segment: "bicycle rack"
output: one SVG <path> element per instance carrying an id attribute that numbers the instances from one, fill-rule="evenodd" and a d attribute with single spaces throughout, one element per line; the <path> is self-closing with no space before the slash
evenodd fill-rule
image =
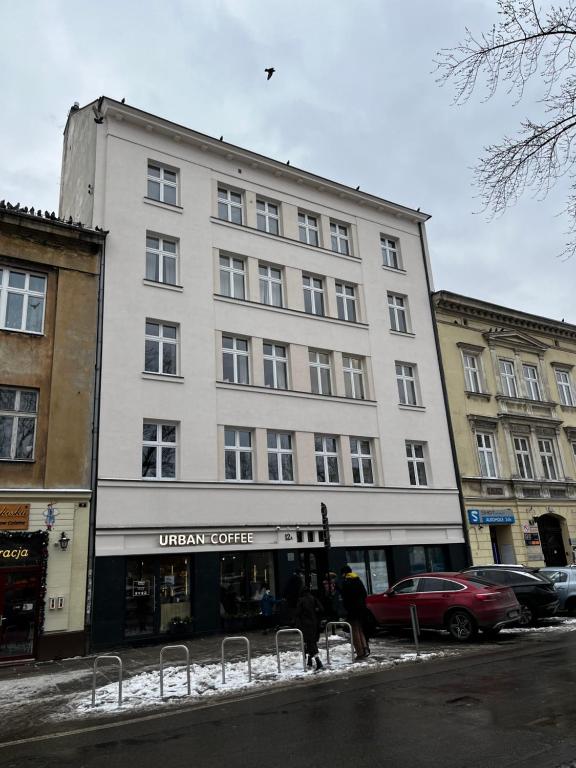
<path id="1" fill-rule="evenodd" d="M 122 702 L 122 675 L 123 667 L 121 658 L 116 655 L 98 655 L 94 660 L 93 670 L 92 691 L 92 706 L 95 707 L 96 689 L 96 678 L 98 662 L 103 659 L 112 659 L 117 661 L 119 668 L 118 691 L 118 706 L 121 706 Z"/>
<path id="2" fill-rule="evenodd" d="M 419 647 L 419 641 L 420 629 L 418 617 L 417 612 L 417 606 L 414 604 L 410 604 L 409 608 L 410 612 L 411 622 L 414 640 L 416 651 L 417 656 L 421 655 L 420 654 Z"/>
<path id="3" fill-rule="evenodd" d="M 190 697 L 191 693 L 190 664 L 189 648 L 185 645 L 181 644 L 179 645 L 168 645 L 161 648 L 160 653 L 160 697 L 163 698 L 163 654 L 168 650 L 173 650 L 175 649 L 184 650 L 186 659 L 187 684 L 188 694 Z"/>
<path id="4" fill-rule="evenodd" d="M 354 662 L 354 647 L 353 642 L 352 629 L 350 623 L 345 621 L 331 621 L 326 623 L 325 630 L 326 658 L 326 662 L 328 666 L 330 663 L 330 656 L 328 636 L 328 631 L 339 626 L 347 627 L 350 634 L 351 657 L 351 661 Z"/>
<path id="5" fill-rule="evenodd" d="M 248 681 L 251 682 L 251 649 L 250 640 L 245 636 L 231 636 L 223 639 L 222 644 L 222 683 L 225 684 L 225 645 L 227 642 L 240 640 L 246 643 L 247 650 L 248 672 Z"/>
<path id="6" fill-rule="evenodd" d="M 281 634 L 296 633 L 299 635 L 302 654 L 303 666 L 303 671 L 306 671 L 306 663 L 304 643 L 303 635 L 300 629 L 294 628 L 285 628 L 277 631 L 275 637 L 276 649 L 278 672 L 279 674 L 281 671 L 281 666 L 279 648 L 278 636 Z"/>

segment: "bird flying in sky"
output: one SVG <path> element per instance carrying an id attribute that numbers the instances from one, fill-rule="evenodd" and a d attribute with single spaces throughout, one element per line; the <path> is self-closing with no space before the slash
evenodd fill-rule
<path id="1" fill-rule="evenodd" d="M 272 76 L 276 70 L 272 67 L 268 68 L 267 68 L 264 70 L 267 74 L 267 80 L 270 80 Z"/>

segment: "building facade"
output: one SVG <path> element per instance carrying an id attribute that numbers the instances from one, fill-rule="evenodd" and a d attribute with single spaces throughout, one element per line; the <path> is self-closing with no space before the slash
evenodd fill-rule
<path id="1" fill-rule="evenodd" d="M 571 325 L 443 291 L 433 295 L 469 532 L 470 543 L 474 564 L 518 563 L 535 566 L 572 564 L 576 542 L 576 391 L 574 387 L 574 367 L 576 363 L 576 327 Z"/>
<path id="2" fill-rule="evenodd" d="M 92 430 L 94 411 L 96 345 L 100 265 L 105 235 L 34 212 L 1 202 L 0 207 L 0 663 L 29 658 L 50 659 L 85 653 L 85 618 L 91 499 Z"/>
<path id="3" fill-rule="evenodd" d="M 82 109 L 72 108 L 65 131 L 60 212 L 108 230 L 104 320 L 93 637 L 95 647 L 185 632 L 203 632 L 249 625 L 257 619 L 262 583 L 269 583 L 278 597 L 289 575 L 300 569 L 313 589 L 321 591 L 325 573 L 348 560 L 362 575 L 371 591 L 385 590 L 390 580 L 411 571 L 457 567 L 465 562 L 461 513 L 442 390 L 429 295 L 425 215 L 201 134 L 104 97 Z M 320 511 L 325 502 L 331 528 L 331 562 L 327 562 Z"/>

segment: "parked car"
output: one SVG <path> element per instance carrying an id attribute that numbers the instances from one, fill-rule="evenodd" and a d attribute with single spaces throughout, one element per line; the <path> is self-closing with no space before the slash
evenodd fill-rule
<path id="1" fill-rule="evenodd" d="M 558 596 L 551 581 L 545 576 L 539 575 L 538 569 L 515 565 L 500 565 L 493 564 L 482 566 L 471 566 L 461 571 L 463 575 L 472 574 L 490 582 L 511 588 L 516 596 L 521 608 L 521 614 L 518 624 L 522 626 L 530 626 L 540 619 L 552 616 L 556 613 L 559 603 Z"/>
<path id="2" fill-rule="evenodd" d="M 486 633 L 496 634 L 503 626 L 516 622 L 520 615 L 520 607 L 511 589 L 492 584 L 471 574 L 433 572 L 420 574 L 401 580 L 385 592 L 368 596 L 366 604 L 380 627 L 410 627 L 410 605 L 416 605 L 420 628 L 447 629 L 454 639 L 461 642 L 471 640 L 479 629 Z"/>
<path id="3" fill-rule="evenodd" d="M 547 577 L 553 584 L 559 599 L 559 611 L 566 611 L 572 616 L 576 616 L 576 565 L 563 567 L 549 567 L 541 568 L 539 572 Z"/>

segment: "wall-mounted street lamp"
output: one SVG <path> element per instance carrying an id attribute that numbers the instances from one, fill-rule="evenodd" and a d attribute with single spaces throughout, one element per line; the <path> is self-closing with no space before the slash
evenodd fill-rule
<path id="1" fill-rule="evenodd" d="M 56 546 L 59 546 L 62 551 L 63 551 L 67 550 L 69 543 L 71 539 L 67 536 L 66 532 L 63 531 L 60 536 L 56 543 Z"/>

